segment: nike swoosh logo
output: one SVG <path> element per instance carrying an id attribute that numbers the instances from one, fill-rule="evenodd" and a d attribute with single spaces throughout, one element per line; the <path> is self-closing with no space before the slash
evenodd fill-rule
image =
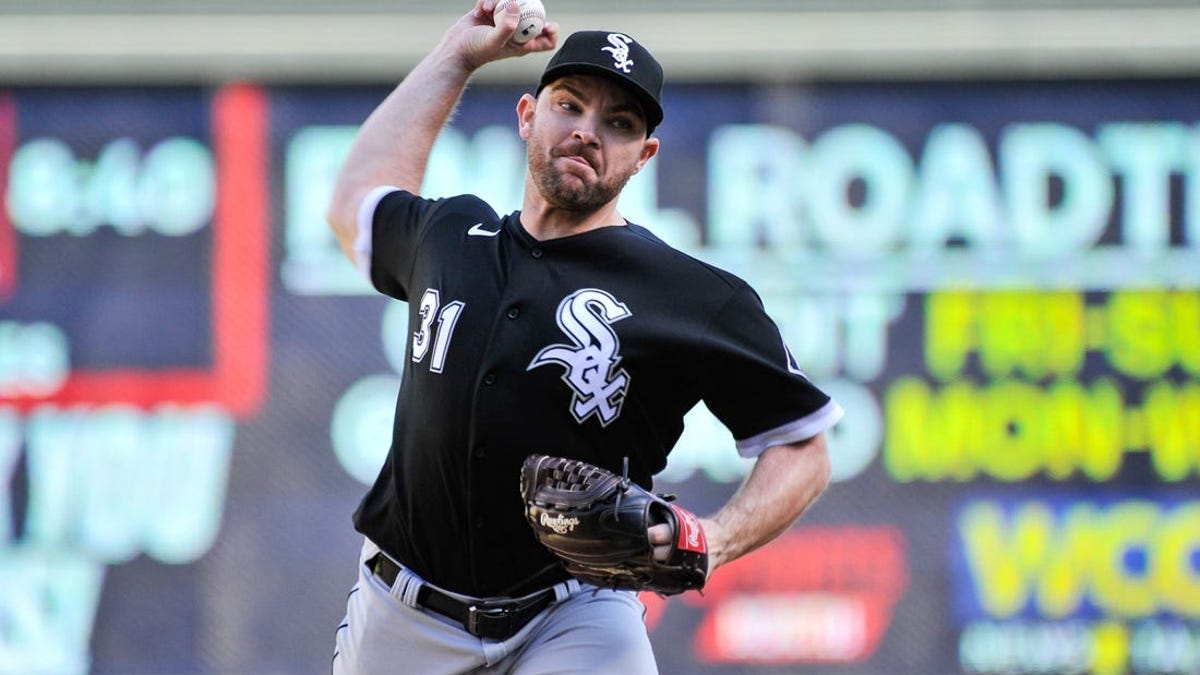
<path id="1" fill-rule="evenodd" d="M 483 223 L 478 223 L 473 226 L 467 231 L 467 235 L 474 236 L 495 237 L 500 233 L 500 229 L 494 231 L 483 229 Z"/>

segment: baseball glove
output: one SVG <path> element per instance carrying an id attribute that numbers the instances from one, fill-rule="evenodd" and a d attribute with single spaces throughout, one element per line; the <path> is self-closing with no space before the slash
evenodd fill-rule
<path id="1" fill-rule="evenodd" d="M 650 493 L 627 478 L 582 461 L 536 454 L 528 456 L 522 467 L 520 485 L 527 519 L 540 542 L 563 561 L 568 572 L 582 581 L 599 586 L 620 589 L 647 590 L 667 595 L 702 589 L 705 583 L 708 565 L 707 545 L 701 524 L 694 514 L 669 502 L 671 498 Z M 647 529 L 659 523 L 668 523 L 674 535 L 667 561 L 655 560 Z"/>

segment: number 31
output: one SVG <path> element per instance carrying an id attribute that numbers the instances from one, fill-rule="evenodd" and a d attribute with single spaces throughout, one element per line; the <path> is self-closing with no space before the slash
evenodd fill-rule
<path id="1" fill-rule="evenodd" d="M 432 347 L 433 355 L 430 361 L 430 372 L 441 373 L 444 367 L 448 349 L 456 323 L 465 305 L 460 301 L 451 302 L 439 310 L 440 302 L 439 290 L 427 289 L 422 297 L 419 305 L 420 327 L 413 335 L 412 350 L 412 361 L 420 364 Z M 438 326 L 434 332 L 432 324 L 436 315 Z"/>

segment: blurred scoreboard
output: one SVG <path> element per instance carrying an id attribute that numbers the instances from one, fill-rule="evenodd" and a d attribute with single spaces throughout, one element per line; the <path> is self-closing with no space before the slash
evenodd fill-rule
<path id="1" fill-rule="evenodd" d="M 265 340 L 267 213 L 264 96 L 251 88 L 230 88 L 208 98 L 197 92 L 56 90 L 0 97 L 0 157 L 6 170 L 4 213 L 0 213 L 0 286 L 6 319 L 0 391 L 23 407 L 37 403 L 98 403 L 219 402 L 239 413 L 252 411 L 263 393 Z"/>
<path id="2" fill-rule="evenodd" d="M 802 368 L 848 409 L 832 436 L 835 482 L 808 515 L 778 541 L 720 570 L 704 595 L 643 599 L 663 672 L 733 674 L 1200 673 L 1200 125 L 1197 81 L 1135 81 L 690 84 L 667 88 L 662 152 L 625 190 L 621 211 L 679 248 L 743 276 L 758 290 Z M 219 88 L 34 88 L 0 91 L 0 465 L 5 472 L 0 540 L 0 673 L 325 673 L 357 550 L 348 517 L 382 462 L 410 332 L 403 304 L 378 297 L 343 258 L 323 218 L 335 175 L 357 127 L 389 87 L 264 87 L 242 84 Z M 505 212 L 520 207 L 525 157 L 512 112 L 520 87 L 474 86 L 433 150 L 424 191 L 433 197 L 472 191 Z M 703 406 L 689 414 L 683 438 L 658 482 L 700 513 L 718 509 L 750 469 Z"/>

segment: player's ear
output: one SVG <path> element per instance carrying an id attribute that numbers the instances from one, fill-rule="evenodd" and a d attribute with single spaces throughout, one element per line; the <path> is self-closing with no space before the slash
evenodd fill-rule
<path id="1" fill-rule="evenodd" d="M 516 109 L 518 121 L 518 129 L 520 137 L 524 140 L 528 140 L 531 130 L 537 100 L 532 95 L 525 93 L 518 102 Z"/>
<path id="2" fill-rule="evenodd" d="M 641 153 L 640 159 L 635 168 L 635 173 L 639 172 L 645 164 L 657 153 L 660 146 L 660 140 L 655 137 L 645 139 Z"/>

